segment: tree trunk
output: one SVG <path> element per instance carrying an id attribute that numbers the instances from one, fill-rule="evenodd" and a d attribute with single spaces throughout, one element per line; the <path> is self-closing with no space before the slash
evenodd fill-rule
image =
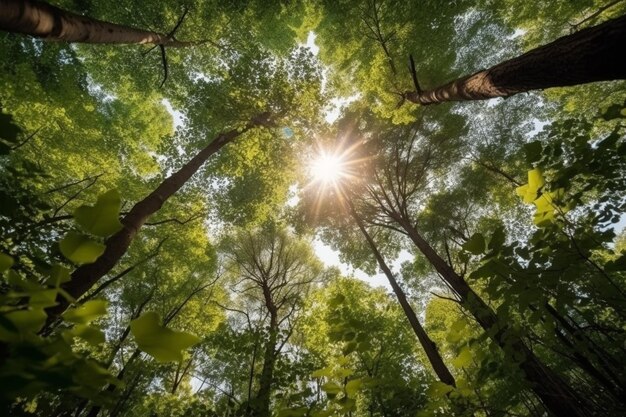
<path id="1" fill-rule="evenodd" d="M 272 384 L 274 368 L 276 357 L 276 348 L 278 329 L 278 321 L 276 312 L 270 311 L 270 316 L 269 337 L 265 348 L 263 365 L 259 383 L 259 389 L 255 400 L 255 404 L 251 407 L 253 416 L 258 417 L 270 417 L 270 399 Z"/>
<path id="2" fill-rule="evenodd" d="M 80 266 L 72 274 L 70 280 L 61 286 L 73 297 L 77 299 L 87 292 L 94 284 L 114 267 L 127 251 L 131 243 L 149 216 L 157 212 L 168 199 L 185 185 L 188 180 L 194 175 L 209 157 L 242 134 L 255 127 L 262 126 L 268 126 L 270 122 L 268 113 L 264 113 L 253 118 L 244 128 L 231 130 L 218 136 L 180 169 L 162 182 L 155 190 L 142 200 L 135 204 L 122 221 L 123 227 L 120 231 L 108 238 L 105 243 L 106 247 L 104 253 L 93 263 Z M 48 309 L 48 323 L 50 323 L 67 309 L 69 302 L 63 297 L 58 297 L 58 305 Z"/>
<path id="3" fill-rule="evenodd" d="M 626 14 L 601 24 L 560 38 L 550 43 L 531 50 L 524 54 L 468 76 L 463 77 L 436 88 L 426 91 L 406 92 L 406 100 L 423 105 L 436 104 L 449 101 L 482 100 L 498 97 L 505 97 L 532 90 L 575 85 L 607 80 L 626 79 L 626 61 L 623 57 L 626 43 Z"/>
<path id="4" fill-rule="evenodd" d="M 456 381 L 444 362 L 435 343 L 429 337 L 419 321 L 404 292 L 397 282 L 393 274 L 380 253 L 374 241 L 367 231 L 361 219 L 358 215 L 351 201 L 346 197 L 351 214 L 368 243 L 377 260 L 378 264 L 385 274 L 409 322 L 426 354 L 427 357 L 437 376 L 441 382 L 456 387 Z"/>
<path id="5" fill-rule="evenodd" d="M 163 34 L 115 24 L 72 13 L 58 8 L 45 2 L 34 0 L 0 0 L 0 30 L 24 34 L 49 40 L 71 42 L 107 44 L 152 44 L 173 47 L 193 46 L 194 42 L 181 42 L 170 36 Z"/>
<path id="6" fill-rule="evenodd" d="M 540 398 L 546 407 L 556 417 L 584 417 L 589 415 L 586 405 L 563 379 L 540 361 L 521 339 L 517 338 L 508 331 L 508 326 L 499 323 L 494 311 L 471 289 L 465 280 L 450 267 L 421 236 L 411 223 L 399 215 L 395 220 L 406 232 L 416 246 L 441 276 L 460 297 L 464 305 L 476 319 L 479 324 L 490 336 L 492 340 L 506 351 L 512 351 L 521 354 L 522 358 L 519 362 L 520 367 L 535 394 Z"/>

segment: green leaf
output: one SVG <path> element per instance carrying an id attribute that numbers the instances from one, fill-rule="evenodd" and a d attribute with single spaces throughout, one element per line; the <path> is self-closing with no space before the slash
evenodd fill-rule
<path id="1" fill-rule="evenodd" d="M 57 287 L 61 284 L 70 281 L 70 270 L 61 265 L 56 264 L 52 267 L 49 273 L 49 277 L 47 281 L 47 284 Z"/>
<path id="2" fill-rule="evenodd" d="M 13 116 L 6 114 L 0 113 L 0 138 L 7 141 L 12 143 L 16 143 L 18 135 L 22 132 L 22 129 L 13 122 Z"/>
<path id="3" fill-rule="evenodd" d="M 46 289 L 32 293 L 28 304 L 32 307 L 45 308 L 51 307 L 57 305 L 56 299 L 58 293 L 56 289 Z"/>
<path id="4" fill-rule="evenodd" d="M 352 341 L 347 343 L 346 344 L 342 352 L 344 354 L 342 355 L 347 355 L 353 352 L 357 349 L 359 343 Z"/>
<path id="5" fill-rule="evenodd" d="M 441 397 L 442 397 L 450 392 L 454 389 L 453 387 L 449 385 L 439 381 L 434 381 L 430 386 L 427 391 L 428 395 L 436 398 Z"/>
<path id="6" fill-rule="evenodd" d="M 603 118 L 608 121 L 615 119 L 622 118 L 626 118 L 626 100 L 623 104 L 614 104 L 608 107 L 606 111 L 602 115 Z"/>
<path id="7" fill-rule="evenodd" d="M 354 379 L 349 381 L 348 381 L 345 387 L 346 394 L 351 397 L 353 397 L 361 388 L 364 382 L 360 379 Z"/>
<path id="8" fill-rule="evenodd" d="M 314 378 L 328 377 L 332 376 L 332 368 L 330 367 L 326 367 L 314 371 L 311 375 Z"/>
<path id="9" fill-rule="evenodd" d="M 538 161 L 541 157 L 542 149 L 542 145 L 540 141 L 534 141 L 524 145 L 524 150 L 526 157 L 527 164 L 531 164 Z"/>
<path id="10" fill-rule="evenodd" d="M 2 273 L 12 267 L 14 261 L 12 257 L 3 253 L 0 253 L 0 273 Z"/>
<path id="11" fill-rule="evenodd" d="M 99 196 L 94 206 L 84 205 L 76 209 L 74 213 L 74 217 L 77 223 L 90 233 L 102 237 L 107 237 L 122 229 L 123 226 L 119 220 L 119 212 L 121 205 L 121 199 L 118 190 L 111 190 Z"/>
<path id="12" fill-rule="evenodd" d="M 78 307 L 70 310 L 63 314 L 63 318 L 67 321 L 78 324 L 87 324 L 96 319 L 107 314 L 107 300 L 91 300 Z"/>
<path id="13" fill-rule="evenodd" d="M 626 270 L 626 254 L 622 254 L 621 256 L 614 260 L 610 261 L 605 264 L 605 270 L 608 272 L 622 271 Z"/>
<path id="14" fill-rule="evenodd" d="M 327 382 L 321 386 L 321 389 L 331 396 L 335 396 L 340 393 L 342 389 L 339 385 L 334 382 Z"/>
<path id="15" fill-rule="evenodd" d="M 478 255 L 484 252 L 486 247 L 484 238 L 481 233 L 476 233 L 471 236 L 469 240 L 462 245 L 463 249 L 475 255 Z"/>
<path id="16" fill-rule="evenodd" d="M 100 344 L 105 342 L 105 337 L 103 332 L 98 329 L 92 327 L 85 324 L 78 324 L 71 330 L 69 332 L 71 336 L 75 336 L 80 338 L 84 340 L 94 347 Z"/>
<path id="17" fill-rule="evenodd" d="M 37 309 L 13 311 L 4 315 L 4 317 L 10 321 L 18 330 L 20 334 L 32 333 L 33 334 L 37 333 L 43 326 L 47 318 L 47 315 L 42 308 Z M 7 326 L 0 327 L 0 340 L 10 341 L 14 339 L 16 335 L 9 328 L 9 331 L 5 330 Z"/>
<path id="18" fill-rule="evenodd" d="M 74 232 L 69 232 L 60 243 L 59 246 L 62 254 L 68 259 L 74 263 L 79 265 L 93 263 L 103 254 L 106 247 L 102 244 L 94 241 L 88 237 Z"/>
<path id="19" fill-rule="evenodd" d="M 355 372 L 351 369 L 347 368 L 339 368 L 337 371 L 337 373 L 338 377 L 343 378 L 345 378 L 353 374 Z"/>
<path id="20" fill-rule="evenodd" d="M 467 366 L 471 363 L 473 355 L 469 347 L 468 346 L 464 346 L 461 350 L 459 354 L 452 362 L 453 365 L 458 368 L 466 367 Z"/>
<path id="21" fill-rule="evenodd" d="M 498 227 L 493 233 L 489 242 L 488 248 L 493 251 L 498 251 L 503 245 L 505 241 L 505 237 L 504 228 L 502 227 Z"/>
<path id="22" fill-rule="evenodd" d="M 300 408 L 288 409 L 283 409 L 278 412 L 278 417 L 303 417 L 307 415 L 308 409 L 307 407 L 298 407 Z"/>
<path id="23" fill-rule="evenodd" d="M 173 331 L 164 327 L 159 324 L 160 321 L 157 313 L 149 312 L 132 321 L 130 325 L 131 331 L 140 350 L 144 351 L 154 357 L 159 362 L 182 361 L 182 351 L 198 343 L 201 339 L 189 333 Z"/>

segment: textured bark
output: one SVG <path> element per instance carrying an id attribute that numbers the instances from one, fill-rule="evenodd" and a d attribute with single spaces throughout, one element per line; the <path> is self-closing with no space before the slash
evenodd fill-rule
<path id="1" fill-rule="evenodd" d="M 276 358 L 276 347 L 278 331 L 278 320 L 276 311 L 270 312 L 270 318 L 269 335 L 264 354 L 264 360 L 259 382 L 259 389 L 255 399 L 255 403 L 252 408 L 252 415 L 256 417 L 271 417 L 270 406 L 270 398 L 272 387 L 272 383 Z"/>
<path id="2" fill-rule="evenodd" d="M 407 100 L 424 105 L 453 101 L 480 100 L 498 97 L 506 97 L 532 90 L 569 86 L 600 81 L 626 79 L 626 61 L 623 57 L 626 43 L 626 14 L 601 24 L 560 38 L 550 43 L 529 51 L 524 54 L 468 76 L 463 77 L 431 90 L 405 93 Z"/>
<path id="3" fill-rule="evenodd" d="M 356 212 L 351 201 L 347 199 L 351 214 L 368 243 L 377 260 L 379 267 L 383 270 L 409 322 L 426 354 L 427 357 L 437 376 L 441 382 L 456 387 L 456 381 L 444 362 L 435 343 L 431 340 L 419 321 L 415 313 L 407 299 L 405 293 L 399 285 L 390 269 L 378 249 L 374 241 L 367 231 L 361 219 Z"/>
<path id="4" fill-rule="evenodd" d="M 180 169 L 162 182 L 155 190 L 142 200 L 135 204 L 122 221 L 123 227 L 120 231 L 108 238 L 105 243 L 106 247 L 104 253 L 93 263 L 80 266 L 72 274 L 70 280 L 62 285 L 63 289 L 73 297 L 77 299 L 87 292 L 95 283 L 112 269 L 125 254 L 136 235 L 149 217 L 160 209 L 169 198 L 184 186 L 187 181 L 196 173 L 209 157 L 217 152 L 224 146 L 233 141 L 245 132 L 255 127 L 270 125 L 269 113 L 264 113 L 252 119 L 244 128 L 231 130 L 218 136 Z M 53 322 L 70 305 L 64 297 L 58 297 L 58 305 L 47 310 L 49 323 Z"/>
<path id="5" fill-rule="evenodd" d="M 494 312 L 469 286 L 466 281 L 451 268 L 421 236 L 411 223 L 399 217 L 395 219 L 406 232 L 409 237 L 440 275 L 460 297 L 466 307 L 475 318 L 481 327 L 490 334 L 491 339 L 504 349 L 510 349 L 523 355 L 519 365 L 523 372 L 533 391 L 541 400 L 545 406 L 555 417 L 584 417 L 589 415 L 588 408 L 563 379 L 540 361 L 521 339 L 517 339 L 509 333 L 506 325 L 499 323 Z"/>
<path id="6" fill-rule="evenodd" d="M 49 40 L 86 43 L 113 44 L 152 44 L 173 47 L 183 47 L 197 44 L 193 42 L 181 42 L 168 35 L 102 21 L 63 10 L 45 2 L 34 0 L 0 0 L 0 30 L 29 35 Z"/>

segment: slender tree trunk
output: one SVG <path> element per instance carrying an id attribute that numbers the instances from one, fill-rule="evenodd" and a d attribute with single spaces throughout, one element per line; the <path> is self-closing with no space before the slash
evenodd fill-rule
<path id="1" fill-rule="evenodd" d="M 573 34 L 562 37 L 550 43 L 531 50 L 524 54 L 468 76 L 463 77 L 431 90 L 406 92 L 406 100 L 423 105 L 436 104 L 449 101 L 482 100 L 498 97 L 505 97 L 532 90 L 569 86 L 594 82 L 621 79 L 626 79 L 626 61 L 623 57 L 626 43 L 626 14 L 593 27 L 587 28 Z"/>
<path id="2" fill-rule="evenodd" d="M 517 338 L 509 332 L 508 326 L 499 323 L 494 312 L 469 286 L 466 281 L 451 268 L 420 235 L 413 225 L 401 216 L 394 218 L 406 232 L 408 236 L 441 276 L 460 297 L 464 305 L 475 318 L 481 327 L 489 334 L 493 341 L 507 351 L 511 350 L 522 355 L 519 365 L 534 392 L 542 401 L 548 410 L 557 417 L 584 417 L 589 415 L 586 405 L 563 379 L 540 361 L 521 339 Z"/>
<path id="3" fill-rule="evenodd" d="M 141 201 L 137 202 L 122 220 L 123 228 L 106 240 L 104 253 L 93 263 L 80 266 L 73 272 L 70 280 L 61 286 L 73 297 L 77 299 L 86 293 L 95 283 L 112 269 L 124 255 L 138 232 L 149 217 L 160 209 L 169 198 L 184 186 L 187 181 L 196 173 L 209 157 L 217 152 L 224 146 L 233 141 L 245 132 L 259 126 L 270 126 L 269 113 L 264 113 L 253 118 L 244 128 L 234 129 L 219 135 L 180 169 L 162 182 L 156 189 Z M 68 301 L 63 297 L 58 297 L 58 305 L 47 310 L 49 324 L 65 311 L 69 305 Z"/>
<path id="4" fill-rule="evenodd" d="M 367 231 L 361 219 L 358 215 L 351 201 L 346 197 L 351 214 L 368 243 L 377 260 L 379 267 L 383 270 L 409 322 L 426 354 L 427 357 L 437 376 L 441 382 L 456 387 L 456 381 L 444 362 L 435 343 L 431 340 L 419 321 L 415 313 L 407 299 L 405 293 L 399 285 L 378 249 L 374 241 Z"/>
<path id="5" fill-rule="evenodd" d="M 122 381 L 130 365 L 138 358 L 141 353 L 140 349 L 135 349 L 124 367 L 120 371 L 116 377 L 120 381 Z M 93 405 L 85 417 L 97 417 L 103 407 L 99 405 Z M 116 391 L 118 385 L 109 384 L 105 390 L 106 393 L 111 394 Z"/>
<path id="6" fill-rule="evenodd" d="M 80 15 L 61 9 L 42 1 L 32 0 L 0 0 L 0 30 L 29 35 L 49 40 L 71 42 L 107 44 L 152 44 L 173 47 L 182 47 L 197 44 L 193 42 L 181 42 L 168 35 L 107 22 Z"/>
<path id="7" fill-rule="evenodd" d="M 276 348 L 278 329 L 278 321 L 276 312 L 270 311 L 270 318 L 269 335 L 264 354 L 264 360 L 259 383 L 259 389 L 255 400 L 256 403 L 252 407 L 254 417 L 268 417 L 271 415 L 270 410 L 270 399 L 273 375 L 276 356 Z"/>

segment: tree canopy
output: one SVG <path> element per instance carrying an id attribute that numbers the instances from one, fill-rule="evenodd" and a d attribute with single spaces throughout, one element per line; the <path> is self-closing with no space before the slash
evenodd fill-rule
<path id="1" fill-rule="evenodd" d="M 601 417 L 626 415 L 626 62 L 621 57 L 626 40 L 626 0 L 523 1 L 269 0 L 212 1 L 0 0 L 0 416 L 428 417 L 445 416 Z"/>

